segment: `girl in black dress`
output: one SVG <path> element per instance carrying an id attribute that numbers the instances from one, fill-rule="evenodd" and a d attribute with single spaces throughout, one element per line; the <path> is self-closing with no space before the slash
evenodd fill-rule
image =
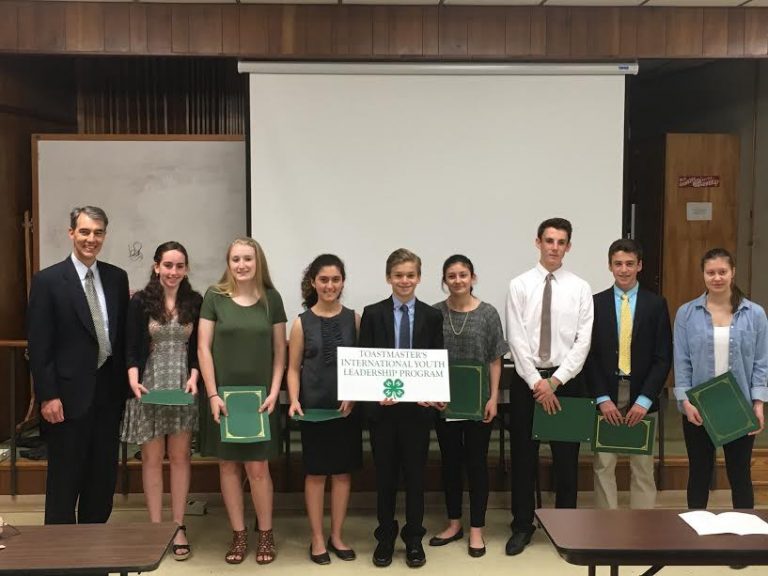
<path id="1" fill-rule="evenodd" d="M 302 282 L 302 294 L 306 310 L 295 321 L 290 332 L 287 382 L 290 401 L 289 416 L 304 415 L 304 409 L 336 409 L 341 417 L 323 422 L 300 422 L 305 480 L 305 499 L 312 535 L 309 551 L 310 559 L 317 564 L 328 564 L 330 560 L 329 550 L 342 560 L 355 560 L 355 552 L 342 541 L 342 529 L 347 509 L 351 483 L 350 472 L 361 466 L 362 454 L 361 429 L 356 415 L 352 414 L 353 402 L 338 402 L 336 356 L 338 346 L 355 346 L 360 319 L 354 311 L 342 306 L 340 299 L 344 287 L 345 271 L 343 263 L 337 256 L 325 254 L 317 257 L 306 270 Z M 325 481 L 331 475 L 331 534 L 326 543 L 323 533 L 323 517 Z"/>

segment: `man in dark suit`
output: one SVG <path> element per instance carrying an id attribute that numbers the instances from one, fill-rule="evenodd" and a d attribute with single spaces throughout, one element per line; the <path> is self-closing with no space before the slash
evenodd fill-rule
<path id="1" fill-rule="evenodd" d="M 376 471 L 378 527 L 374 533 L 378 543 L 373 555 L 373 564 L 382 568 L 391 564 L 398 527 L 395 517 L 396 495 L 401 469 L 404 476 L 406 492 L 406 522 L 399 534 L 406 546 L 406 564 L 413 568 L 422 566 L 427 562 L 421 541 L 426 531 L 423 526 L 424 506 L 424 473 L 428 452 L 431 426 L 434 419 L 434 410 L 426 403 L 398 403 L 388 399 L 373 407 L 370 422 L 370 433 Z M 361 320 L 359 345 L 363 347 L 387 348 L 443 349 L 442 315 L 438 310 L 416 299 L 415 290 L 420 280 L 421 259 L 408 250 L 398 249 L 389 256 L 386 263 L 386 278 L 392 289 L 392 296 L 378 303 L 365 307 Z"/>
<path id="2" fill-rule="evenodd" d="M 616 281 L 612 287 L 594 296 L 594 318 L 591 349 L 586 363 L 589 386 L 603 416 L 610 424 L 636 426 L 648 413 L 653 414 L 659 409 L 658 397 L 666 381 L 672 363 L 672 336 L 666 299 L 638 286 L 637 274 L 642 270 L 642 250 L 637 242 L 627 239 L 621 239 L 612 243 L 609 249 L 609 267 Z M 630 508 L 653 508 L 655 504 L 654 460 L 652 455 L 630 455 L 631 480 Z M 617 508 L 617 491 L 615 473 L 617 454 L 596 452 L 594 459 L 595 504 L 601 508 Z"/>
<path id="3" fill-rule="evenodd" d="M 48 458 L 45 515 L 45 524 L 90 523 L 105 523 L 110 516 L 117 473 L 120 421 L 128 391 L 124 352 L 125 318 L 129 296 L 128 279 L 125 270 L 96 260 L 106 236 L 108 218 L 101 208 L 86 206 L 71 211 L 69 236 L 73 244 L 73 253 L 63 261 L 38 272 L 33 278 L 27 317 L 27 328 L 31 369 L 48 445 Z"/>

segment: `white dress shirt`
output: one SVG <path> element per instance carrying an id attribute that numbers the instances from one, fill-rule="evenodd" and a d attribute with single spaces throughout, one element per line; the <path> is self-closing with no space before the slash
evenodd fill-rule
<path id="1" fill-rule="evenodd" d="M 109 322 L 105 296 L 98 268 L 95 261 L 92 266 L 94 285 L 104 321 L 104 327 L 107 335 L 109 335 Z M 81 282 L 84 291 L 85 293 L 85 278 L 89 268 L 83 263 L 72 252 L 71 258 Z"/>
<path id="2" fill-rule="evenodd" d="M 507 337 L 518 375 L 532 388 L 542 378 L 537 368 L 558 367 L 553 376 L 565 384 L 581 371 L 587 357 L 590 345 L 594 311 L 591 289 L 587 282 L 562 267 L 553 272 L 551 304 L 551 318 L 552 322 L 550 359 L 544 363 L 539 356 L 539 347 L 543 291 L 548 271 L 539 263 L 532 269 L 516 277 L 510 282 L 506 305 L 506 317 Z"/>

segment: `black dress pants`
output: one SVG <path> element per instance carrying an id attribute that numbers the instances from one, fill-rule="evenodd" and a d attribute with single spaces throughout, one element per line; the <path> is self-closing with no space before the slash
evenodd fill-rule
<path id="1" fill-rule="evenodd" d="M 370 434 L 376 472 L 378 526 L 374 534 L 378 541 L 394 541 L 398 532 L 398 524 L 395 519 L 396 497 L 401 471 L 404 479 L 406 495 L 406 522 L 400 534 L 405 542 L 421 541 L 426 531 L 423 526 L 424 508 L 424 472 L 428 454 L 431 427 L 435 410 L 412 403 L 401 403 L 390 406 L 377 406 L 375 418 L 370 422 Z"/>
<path id="2" fill-rule="evenodd" d="M 449 519 L 460 519 L 462 515 L 463 485 L 463 477 L 466 469 L 469 484 L 470 516 L 470 526 L 477 528 L 484 527 L 489 488 L 489 477 L 487 463 L 487 456 L 492 424 L 469 420 L 448 422 L 438 417 L 436 427 L 441 454 L 441 470 L 447 510 Z"/>
<path id="3" fill-rule="evenodd" d="M 63 422 L 56 424 L 45 423 L 44 430 L 48 445 L 48 459 L 46 489 L 45 524 L 105 523 L 111 514 L 116 481 L 119 450 L 119 430 L 123 405 L 108 397 L 109 378 L 112 374 L 110 360 L 97 373 L 97 390 L 94 402 L 85 414 L 76 418 L 68 418 L 65 410 Z"/>
<path id="4" fill-rule="evenodd" d="M 715 448 L 704 427 L 692 424 L 683 416 L 683 431 L 689 462 L 689 475 L 687 487 L 687 501 L 689 509 L 706 509 L 715 460 Z M 751 457 L 755 436 L 745 436 L 723 445 L 727 474 L 731 488 L 733 507 L 737 509 L 750 509 L 754 507 L 754 495 L 751 477 Z"/>
<path id="5" fill-rule="evenodd" d="M 533 414 L 535 402 L 532 391 L 524 380 L 514 373 L 510 391 L 510 419 L 511 475 L 511 508 L 513 519 L 511 526 L 513 532 L 530 532 L 534 530 L 535 490 L 535 481 L 540 442 L 532 439 Z M 570 442 L 550 441 L 555 482 L 556 508 L 576 508 L 577 504 L 579 443 Z M 583 396 L 580 374 L 557 391 L 557 396 Z"/>

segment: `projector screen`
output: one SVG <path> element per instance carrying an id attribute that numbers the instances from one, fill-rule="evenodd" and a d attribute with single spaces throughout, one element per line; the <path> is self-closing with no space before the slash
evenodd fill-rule
<path id="1" fill-rule="evenodd" d="M 565 266 L 588 281 L 595 292 L 607 288 L 612 280 L 607 268 L 608 244 L 621 236 L 625 74 L 634 72 L 629 66 L 536 66 L 241 63 L 240 70 L 250 73 L 250 231 L 265 250 L 275 287 L 282 294 L 290 323 L 301 310 L 300 283 L 303 269 L 321 252 L 337 253 L 347 265 L 344 304 L 361 312 L 364 306 L 391 295 L 385 276 L 385 259 L 395 248 L 406 247 L 423 258 L 422 278 L 416 296 L 431 304 L 447 297 L 441 288 L 441 264 L 450 255 L 461 252 L 473 261 L 478 279 L 474 294 L 495 306 L 503 318 L 505 298 L 510 279 L 535 265 L 539 256 L 534 244 L 538 223 L 549 217 L 567 217 L 574 226 L 571 252 L 566 256 Z"/>

